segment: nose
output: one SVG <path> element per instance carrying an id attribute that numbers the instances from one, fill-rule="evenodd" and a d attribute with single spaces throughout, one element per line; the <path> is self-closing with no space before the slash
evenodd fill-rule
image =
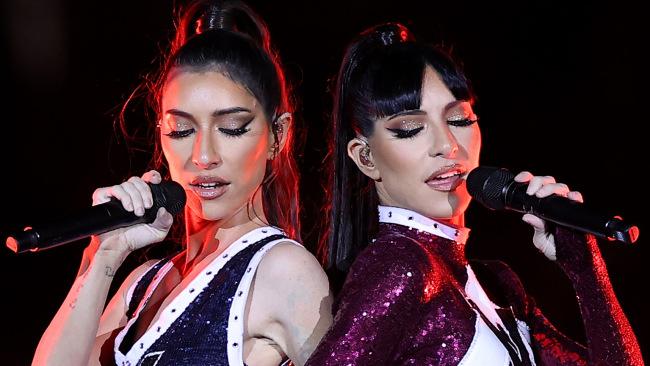
<path id="1" fill-rule="evenodd" d="M 213 168 L 221 164 L 222 160 L 216 148 L 216 144 L 213 140 L 215 136 L 209 131 L 197 131 L 192 153 L 192 161 L 199 169 L 208 169 Z"/>
<path id="2" fill-rule="evenodd" d="M 458 142 L 447 124 L 445 120 L 442 124 L 434 124 L 439 127 L 434 128 L 430 154 L 432 157 L 441 156 L 447 158 L 455 158 L 459 148 Z"/>

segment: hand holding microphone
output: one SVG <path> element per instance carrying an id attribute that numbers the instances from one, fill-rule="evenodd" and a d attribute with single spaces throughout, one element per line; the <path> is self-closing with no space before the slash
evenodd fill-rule
<path id="1" fill-rule="evenodd" d="M 577 192 L 571 193 L 566 185 L 550 182 L 551 177 L 538 177 L 534 178 L 528 173 L 522 173 L 515 180 L 515 175 L 503 168 L 487 167 L 477 167 L 468 174 L 467 181 L 467 189 L 471 196 L 487 207 L 494 210 L 511 210 L 526 214 L 531 214 L 548 221 L 583 232 L 610 239 L 632 244 L 638 239 L 639 229 L 635 226 L 625 222 L 618 216 L 601 213 L 593 210 L 582 204 L 582 196 Z M 526 216 L 525 220 L 530 222 L 535 227 L 538 223 L 532 217 Z M 537 195 L 528 195 L 528 188 Z M 530 179 L 532 187 L 525 183 Z"/>
<path id="2" fill-rule="evenodd" d="M 555 178 L 551 176 L 535 176 L 529 172 L 523 171 L 518 174 L 513 178 L 515 182 L 527 184 L 526 190 L 526 194 L 540 198 L 544 198 L 553 195 L 557 195 L 582 204 L 584 201 L 581 193 L 576 191 L 571 191 L 566 184 L 556 182 Z M 545 221 L 531 213 L 525 213 L 521 219 L 534 228 L 533 243 L 537 249 L 549 259 L 553 260 L 557 260 L 555 239 L 553 235 L 549 235 Z"/>
<path id="3" fill-rule="evenodd" d="M 168 197 L 164 193 L 160 193 L 160 188 L 165 189 L 170 182 L 165 182 L 161 187 L 162 178 L 157 171 L 153 170 L 146 173 L 141 177 L 131 177 L 126 182 L 110 187 L 96 189 L 93 194 L 93 206 L 101 205 L 116 199 L 120 202 L 123 209 L 139 218 L 138 223 L 134 221 L 127 226 L 96 235 L 100 246 L 96 250 L 117 251 L 123 253 L 128 253 L 154 243 L 164 240 L 173 223 L 173 217 L 168 211 L 167 204 L 154 202 L 154 191 L 161 196 L 156 198 Z"/>
<path id="4" fill-rule="evenodd" d="M 93 195 L 93 206 L 73 215 L 44 224 L 35 226 L 8 238 L 6 242 L 7 246 L 15 252 L 36 251 L 50 248 L 97 234 L 97 240 L 92 241 L 97 250 L 115 251 L 127 254 L 132 251 L 153 243 L 161 241 L 165 238 L 173 222 L 172 214 L 180 212 L 184 207 L 186 198 L 184 190 L 178 183 L 171 181 L 163 182 L 159 173 L 155 171 L 150 171 L 141 177 L 133 177 L 121 184 L 96 190 Z"/>

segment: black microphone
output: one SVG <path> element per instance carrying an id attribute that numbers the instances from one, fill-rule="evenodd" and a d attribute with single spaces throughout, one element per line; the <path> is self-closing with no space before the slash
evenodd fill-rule
<path id="1" fill-rule="evenodd" d="M 140 217 L 124 209 L 120 201 L 114 198 L 108 202 L 86 208 L 70 216 L 54 220 L 50 222 L 25 228 L 25 230 L 7 238 L 6 243 L 7 247 L 17 253 L 28 251 L 39 251 L 51 248 L 87 237 L 107 232 L 116 229 L 143 223 L 152 223 L 155 219 L 159 208 L 163 207 L 173 215 L 179 213 L 185 205 L 186 197 L 183 187 L 174 181 L 164 181 L 159 184 L 150 184 L 153 200 L 153 206 L 145 210 L 145 214 Z"/>
<path id="2" fill-rule="evenodd" d="M 602 237 L 627 243 L 634 243 L 639 235 L 638 227 L 626 223 L 618 216 L 604 214 L 591 210 L 583 204 L 558 195 L 553 195 L 542 198 L 526 194 L 528 183 L 522 183 L 514 181 L 515 175 L 506 169 L 502 168 L 480 166 L 472 170 L 467 177 L 467 188 L 470 195 L 485 206 L 494 210 L 510 210 L 522 213 L 529 213 L 562 226 Z"/>

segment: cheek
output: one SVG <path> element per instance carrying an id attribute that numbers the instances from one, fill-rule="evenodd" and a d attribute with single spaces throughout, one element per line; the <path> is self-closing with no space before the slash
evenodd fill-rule
<path id="1" fill-rule="evenodd" d="M 381 174 L 383 180 L 385 178 L 390 180 L 394 174 L 395 178 L 401 180 L 420 171 L 419 167 L 422 165 L 423 160 L 427 155 L 427 147 L 420 141 L 425 139 L 416 139 L 414 140 L 405 140 L 389 141 L 388 143 L 378 146 L 379 150 L 375 160 L 377 167 Z"/>
<path id="2" fill-rule="evenodd" d="M 239 172 L 243 183 L 246 185 L 252 185 L 256 186 L 260 184 L 265 171 L 268 148 L 268 143 L 265 135 L 258 135 L 248 141 L 232 141 L 229 145 L 227 156 L 224 153 L 224 162 L 229 161 L 232 163 L 229 169 L 233 169 L 233 173 Z"/>
<path id="3" fill-rule="evenodd" d="M 191 159 L 192 147 L 191 140 L 188 139 L 184 140 L 173 140 L 163 137 L 161 141 L 161 145 L 164 157 L 169 167 L 170 174 L 173 180 L 180 179 L 182 171 L 186 162 Z"/>
<path id="4" fill-rule="evenodd" d="M 474 124 L 471 128 L 467 128 L 463 129 L 456 134 L 456 138 L 458 143 L 466 154 L 468 159 L 473 162 L 478 162 L 478 160 L 481 148 L 481 133 L 478 125 Z"/>

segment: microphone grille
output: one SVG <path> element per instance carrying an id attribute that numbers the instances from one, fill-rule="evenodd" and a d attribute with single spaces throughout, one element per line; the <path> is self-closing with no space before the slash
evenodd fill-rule
<path id="1" fill-rule="evenodd" d="M 182 186 L 175 181 L 167 180 L 168 181 L 163 181 L 159 184 L 150 184 L 154 202 L 154 206 L 159 207 L 165 207 L 165 209 L 173 215 L 178 214 L 184 208 L 186 201 L 186 195 Z"/>
<path id="2" fill-rule="evenodd" d="M 498 210 L 503 209 L 505 205 L 503 191 L 514 178 L 514 174 L 503 168 L 483 166 L 479 166 L 471 171 L 467 178 L 467 188 L 470 195 L 479 202 L 490 209 Z"/>

